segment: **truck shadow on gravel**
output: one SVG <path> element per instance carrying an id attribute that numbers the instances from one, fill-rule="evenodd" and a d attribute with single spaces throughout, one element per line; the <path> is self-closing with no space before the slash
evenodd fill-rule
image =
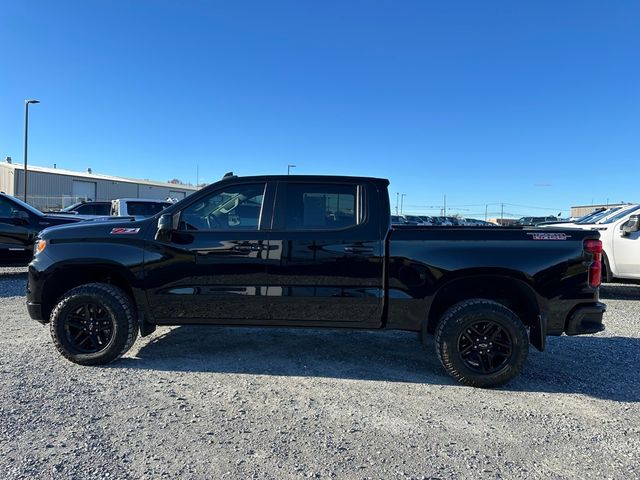
<path id="1" fill-rule="evenodd" d="M 385 332 L 267 328 L 222 328 L 187 326 L 174 328 L 139 347 L 136 358 L 124 358 L 114 364 L 112 368 L 132 368 L 149 370 L 224 373 L 285 376 L 320 377 L 372 381 L 402 382 L 443 385 L 455 385 L 438 363 L 431 338 L 426 348 L 417 341 L 416 334 L 404 332 Z M 553 338 L 548 339 L 547 351 L 541 353 L 532 348 L 523 374 L 501 390 L 579 394 L 601 399 L 629 402 L 640 402 L 640 375 L 636 367 L 640 354 L 640 339 L 619 337 L 594 336 Z"/>
<path id="2" fill-rule="evenodd" d="M 0 298 L 6 298 L 11 297 L 24 296 L 27 288 L 27 279 L 26 274 L 20 273 L 4 273 L 0 278 Z"/>
<path id="3" fill-rule="evenodd" d="M 632 284 L 614 284 L 612 283 L 603 285 L 600 290 L 600 297 L 606 304 L 606 300 L 635 300 L 640 301 L 640 285 Z"/>

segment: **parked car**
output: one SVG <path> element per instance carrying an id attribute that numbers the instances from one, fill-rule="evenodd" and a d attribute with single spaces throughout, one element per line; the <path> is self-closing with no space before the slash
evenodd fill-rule
<path id="1" fill-rule="evenodd" d="M 542 217 L 522 217 L 515 222 L 515 225 L 520 226 L 537 226 L 546 222 L 556 222 L 558 219 L 554 216 L 546 216 Z"/>
<path id="2" fill-rule="evenodd" d="M 408 224 L 423 226 L 432 225 L 428 222 L 425 222 L 422 217 L 414 215 L 405 215 Z"/>
<path id="3" fill-rule="evenodd" d="M 80 201 L 60 210 L 59 213 L 68 214 L 74 214 L 88 216 L 109 216 L 111 211 L 112 202 L 108 201 Z"/>
<path id="4" fill-rule="evenodd" d="M 604 306 L 598 299 L 601 243 L 598 232 L 585 230 L 458 228 L 389 227 L 390 210 L 386 179 L 358 177 L 302 176 L 229 177 L 206 187 L 150 218 L 135 220 L 86 222 L 41 231 L 28 277 L 27 308 L 32 319 L 51 324 L 52 340 L 63 357 L 82 365 L 105 364 L 118 358 L 132 346 L 139 332 L 147 336 L 159 325 L 203 324 L 386 329 L 409 330 L 434 335 L 437 354 L 446 372 L 463 384 L 484 387 L 505 384 L 520 372 L 528 355 L 529 343 L 543 351 L 547 336 L 587 334 L 601 331 Z"/>
<path id="5" fill-rule="evenodd" d="M 422 221 L 424 225 L 432 225 L 434 224 L 433 219 L 432 217 L 428 216 L 419 216 L 419 217 Z"/>
<path id="6" fill-rule="evenodd" d="M 615 207 L 592 217 L 590 222 L 576 222 L 565 227 L 584 230 L 595 230 L 599 232 L 602 243 L 603 267 L 603 277 L 606 281 L 623 280 L 640 280 L 640 235 L 635 227 L 640 209 L 640 204 L 630 204 L 625 206 Z"/>
<path id="7" fill-rule="evenodd" d="M 408 224 L 408 222 L 404 216 L 398 215 L 391 215 L 391 224 L 396 226 L 400 225 L 404 225 Z"/>
<path id="8" fill-rule="evenodd" d="M 157 214 L 174 203 L 164 200 L 132 198 L 121 198 L 119 199 L 112 200 L 110 214 L 112 216 L 131 216 L 141 218 L 149 217 Z"/>
<path id="9" fill-rule="evenodd" d="M 451 217 L 438 216 L 434 216 L 435 217 L 432 217 L 433 221 L 433 225 L 442 226 L 452 226 L 454 225 L 452 221 L 451 222 Z"/>
<path id="10" fill-rule="evenodd" d="M 577 225 L 590 225 L 595 223 L 600 220 L 613 215 L 623 207 L 617 206 L 618 207 L 605 208 L 601 208 L 591 213 L 572 221 L 561 222 L 555 221 L 543 222 L 538 225 L 546 228 L 549 224 L 552 228 L 562 228 L 567 227 L 571 228 Z"/>
<path id="11" fill-rule="evenodd" d="M 80 219 L 73 216 L 53 215 L 43 213 L 23 201 L 4 193 L 0 193 L 0 264 L 26 264 L 31 260 L 34 241 L 38 233 L 47 227 L 80 221 Z"/>

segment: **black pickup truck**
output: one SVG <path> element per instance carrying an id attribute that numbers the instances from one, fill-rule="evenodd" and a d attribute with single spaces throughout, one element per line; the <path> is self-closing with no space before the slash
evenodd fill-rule
<path id="1" fill-rule="evenodd" d="M 149 335 L 157 326 L 190 324 L 393 329 L 419 332 L 421 338 L 434 333 L 437 354 L 448 373 L 463 384 L 486 387 L 504 384 L 518 374 L 527 358 L 529 343 L 543 351 L 547 335 L 591 334 L 603 330 L 602 318 L 605 307 L 598 299 L 601 270 L 601 244 L 595 231 L 524 228 L 445 227 L 391 227 L 387 179 L 328 176 L 229 176 L 178 202 L 152 218 L 86 222 L 47 229 L 41 233 L 29 271 L 27 306 L 32 319 L 49 324 L 56 348 L 69 360 L 84 365 L 104 364 L 118 358 L 130 348 L 138 335 Z"/>

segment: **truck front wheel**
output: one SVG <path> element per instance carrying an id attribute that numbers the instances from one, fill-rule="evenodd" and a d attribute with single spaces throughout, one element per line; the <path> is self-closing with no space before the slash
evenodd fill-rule
<path id="1" fill-rule="evenodd" d="M 50 319 L 50 330 L 56 348 L 68 360 L 81 365 L 99 365 L 108 363 L 118 358 L 131 348 L 137 337 L 138 327 L 132 303 L 126 293 L 114 285 L 103 283 L 92 283 L 79 286 L 67 292 L 53 309 Z"/>
<path id="2" fill-rule="evenodd" d="M 500 303 L 486 299 L 470 299 L 454 305 L 446 311 L 436 328 L 435 339 L 437 354 L 445 370 L 461 384 L 478 387 L 496 387 L 508 382 L 521 372 L 528 354 L 528 336 L 524 325 L 517 315 Z"/>

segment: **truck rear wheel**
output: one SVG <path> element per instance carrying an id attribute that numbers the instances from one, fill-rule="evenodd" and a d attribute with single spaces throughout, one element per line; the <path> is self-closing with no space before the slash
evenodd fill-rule
<path id="1" fill-rule="evenodd" d="M 109 363 L 127 352 L 136 340 L 138 331 L 132 303 L 128 296 L 119 288 L 113 285 L 104 283 L 91 283 L 74 288 L 66 293 L 52 311 L 50 319 L 50 330 L 56 348 L 68 360 L 81 365 L 99 365 Z"/>
<path id="2" fill-rule="evenodd" d="M 478 387 L 496 387 L 508 382 L 521 372 L 528 354 L 528 336 L 524 325 L 517 315 L 500 303 L 486 299 L 471 299 L 456 304 L 447 310 L 438 324 L 435 335 L 436 352 L 445 370 L 461 384 Z"/>

